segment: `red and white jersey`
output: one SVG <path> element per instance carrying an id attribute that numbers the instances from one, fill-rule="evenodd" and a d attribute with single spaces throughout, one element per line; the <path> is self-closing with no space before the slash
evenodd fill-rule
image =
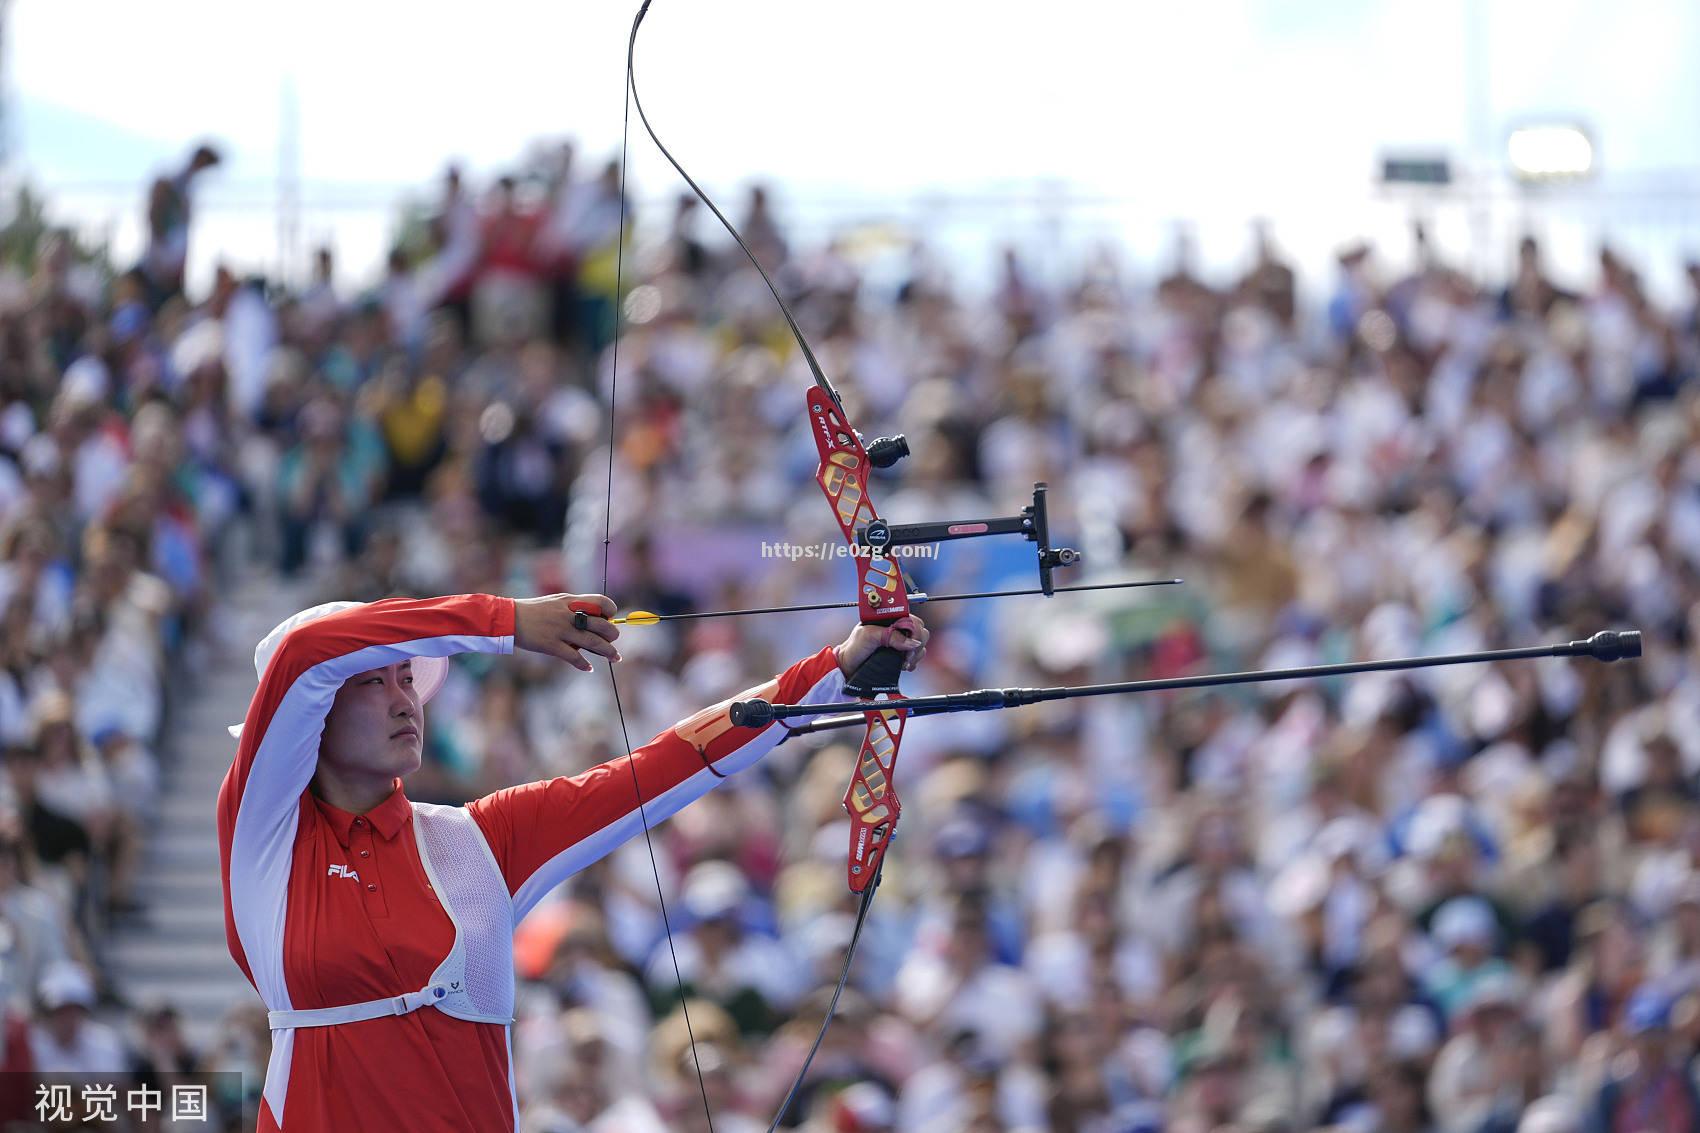
<path id="1" fill-rule="evenodd" d="M 412 809 L 401 788 L 363 816 L 337 809 L 310 793 L 324 718 L 345 678 L 410 657 L 514 650 L 514 601 L 492 595 L 461 595 L 424 600 L 390 599 L 331 614 L 296 627 L 278 648 L 250 705 L 235 760 L 221 788 L 218 813 L 228 941 L 232 954 L 270 1011 L 331 1007 L 398 995 L 423 987 L 454 944 L 454 928 L 424 874 L 412 830 Z M 508 1026 L 468 1022 L 429 1008 L 342 1025 L 275 1030 L 258 1130 L 325 1133 L 404 1127 L 422 1133 L 483 1133 L 516 1128 L 517 1110 Z M 579 775 L 513 786 L 468 804 L 507 883 L 517 923 L 550 889 L 642 830 L 629 767 L 623 755 Z M 723 704 L 707 708 L 638 749 L 633 757 L 649 821 L 659 822 L 771 750 L 784 736 L 780 725 L 759 732 L 731 727 Z M 745 694 L 791 703 L 835 699 L 843 686 L 833 651 L 828 647 Z"/>

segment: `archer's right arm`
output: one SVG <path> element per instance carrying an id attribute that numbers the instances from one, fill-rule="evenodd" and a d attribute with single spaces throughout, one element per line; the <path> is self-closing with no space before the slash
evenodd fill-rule
<path id="1" fill-rule="evenodd" d="M 424 599 L 389 599 L 340 611 L 300 624 L 285 637 L 272 658 L 248 708 L 236 756 L 220 790 L 218 820 L 228 934 L 232 953 L 246 972 L 257 948 L 276 972 L 248 972 L 268 1004 L 276 1002 L 267 991 L 281 991 L 281 944 L 287 887 L 300 800 L 315 772 L 323 723 L 343 682 L 353 675 L 414 657 L 472 652 L 509 653 L 514 647 L 515 602 L 495 595 L 473 594 Z"/>

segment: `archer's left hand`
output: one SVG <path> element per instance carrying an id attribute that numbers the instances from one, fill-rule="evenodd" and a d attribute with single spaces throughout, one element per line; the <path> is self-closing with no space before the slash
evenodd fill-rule
<path id="1" fill-rule="evenodd" d="M 888 626 L 858 625 L 845 640 L 835 648 L 839 669 L 848 679 L 879 647 L 888 645 L 905 654 L 903 671 L 914 671 L 924 654 L 930 632 L 919 615 L 911 614 Z"/>

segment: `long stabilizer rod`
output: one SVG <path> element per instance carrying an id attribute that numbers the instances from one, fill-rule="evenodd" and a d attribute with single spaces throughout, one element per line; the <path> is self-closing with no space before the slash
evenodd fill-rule
<path id="1" fill-rule="evenodd" d="M 1524 659 L 1554 657 L 1587 657 L 1604 663 L 1641 656 L 1641 632 L 1631 631 L 1600 631 L 1588 639 L 1561 644 L 1412 658 L 1404 658 L 1065 687 L 984 689 L 954 694 L 815 705 L 786 705 L 755 699 L 733 702 L 729 714 L 733 725 L 760 729 L 778 720 L 817 716 L 811 723 L 790 729 L 794 735 L 861 725 L 869 712 L 906 710 L 912 717 L 954 712 L 994 710 L 1043 702 L 1095 696 L 1207 688 Z"/>

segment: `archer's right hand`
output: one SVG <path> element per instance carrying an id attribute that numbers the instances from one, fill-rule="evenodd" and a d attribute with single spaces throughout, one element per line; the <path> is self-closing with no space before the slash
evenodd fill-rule
<path id="1" fill-rule="evenodd" d="M 558 594 L 515 601 L 515 647 L 555 657 L 585 672 L 592 672 L 592 665 L 581 651 L 587 651 L 614 661 L 621 660 L 620 652 L 611 644 L 621 631 L 608 620 L 617 610 L 616 602 L 604 595 Z M 574 603 L 586 604 L 601 610 L 601 616 L 585 617 L 582 630 L 575 625 Z"/>

